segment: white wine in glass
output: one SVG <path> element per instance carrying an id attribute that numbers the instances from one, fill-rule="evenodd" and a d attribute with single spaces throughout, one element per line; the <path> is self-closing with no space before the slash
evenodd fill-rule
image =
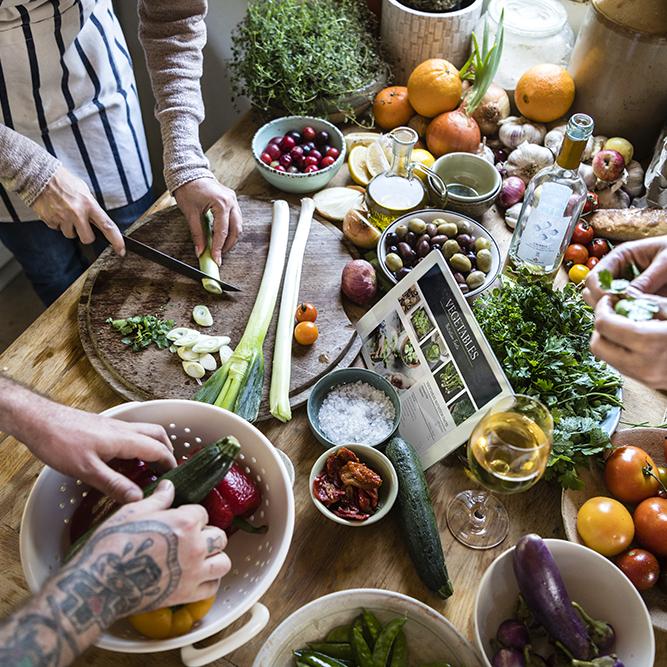
<path id="1" fill-rule="evenodd" d="M 533 486 L 544 474 L 551 449 L 553 429 L 553 420 L 547 408 L 535 398 L 521 395 L 515 395 L 499 400 L 480 421 L 470 436 L 467 450 L 469 469 L 472 476 L 490 491 L 508 494 L 522 492 Z M 479 549 L 491 548 L 504 540 L 509 530 L 509 518 L 503 504 L 486 491 L 467 490 L 460 493 L 451 501 L 447 513 L 448 526 L 456 538 L 469 547 Z"/>

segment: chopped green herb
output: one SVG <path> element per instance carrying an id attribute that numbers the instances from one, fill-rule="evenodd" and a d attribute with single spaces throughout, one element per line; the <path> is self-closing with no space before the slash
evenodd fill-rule
<path id="1" fill-rule="evenodd" d="M 171 343 L 167 338 L 166 334 L 174 327 L 174 320 L 163 320 L 154 315 L 141 315 L 120 319 L 107 318 L 106 322 L 123 335 L 121 342 L 130 347 L 135 353 L 148 347 L 153 343 L 160 349 L 168 348 Z"/>

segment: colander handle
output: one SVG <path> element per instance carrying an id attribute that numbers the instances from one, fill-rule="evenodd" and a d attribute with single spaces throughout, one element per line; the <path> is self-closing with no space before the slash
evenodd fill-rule
<path id="1" fill-rule="evenodd" d="M 199 649 L 191 645 L 181 648 L 181 661 L 188 667 L 199 667 L 208 664 L 225 656 L 244 645 L 259 633 L 268 623 L 270 616 L 269 610 L 262 603 L 256 603 L 250 610 L 251 617 L 245 625 L 230 635 L 225 637 L 215 644 Z"/>

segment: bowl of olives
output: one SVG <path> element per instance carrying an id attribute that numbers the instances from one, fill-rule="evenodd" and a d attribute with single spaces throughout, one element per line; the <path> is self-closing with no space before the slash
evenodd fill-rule
<path id="1" fill-rule="evenodd" d="M 501 268 L 500 251 L 493 237 L 482 225 L 462 214 L 438 209 L 425 209 L 402 216 L 387 227 L 378 242 L 377 254 L 380 266 L 389 280 L 395 284 L 406 276 L 432 251 L 441 252 L 463 294 L 467 297 L 473 297 L 489 287 L 495 280 Z"/>

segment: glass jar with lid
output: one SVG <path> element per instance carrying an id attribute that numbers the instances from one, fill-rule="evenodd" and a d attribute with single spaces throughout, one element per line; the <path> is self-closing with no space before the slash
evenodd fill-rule
<path id="1" fill-rule="evenodd" d="M 574 33 L 568 23 L 566 10 L 558 0 L 491 0 L 487 11 L 482 17 L 475 30 L 479 40 L 483 33 L 485 20 L 487 20 L 492 43 L 497 31 L 501 13 L 504 7 L 504 22 L 505 30 L 503 54 L 494 81 L 507 90 L 514 90 L 518 79 L 526 70 L 535 65 L 549 63 L 567 66 L 574 43 Z"/>

